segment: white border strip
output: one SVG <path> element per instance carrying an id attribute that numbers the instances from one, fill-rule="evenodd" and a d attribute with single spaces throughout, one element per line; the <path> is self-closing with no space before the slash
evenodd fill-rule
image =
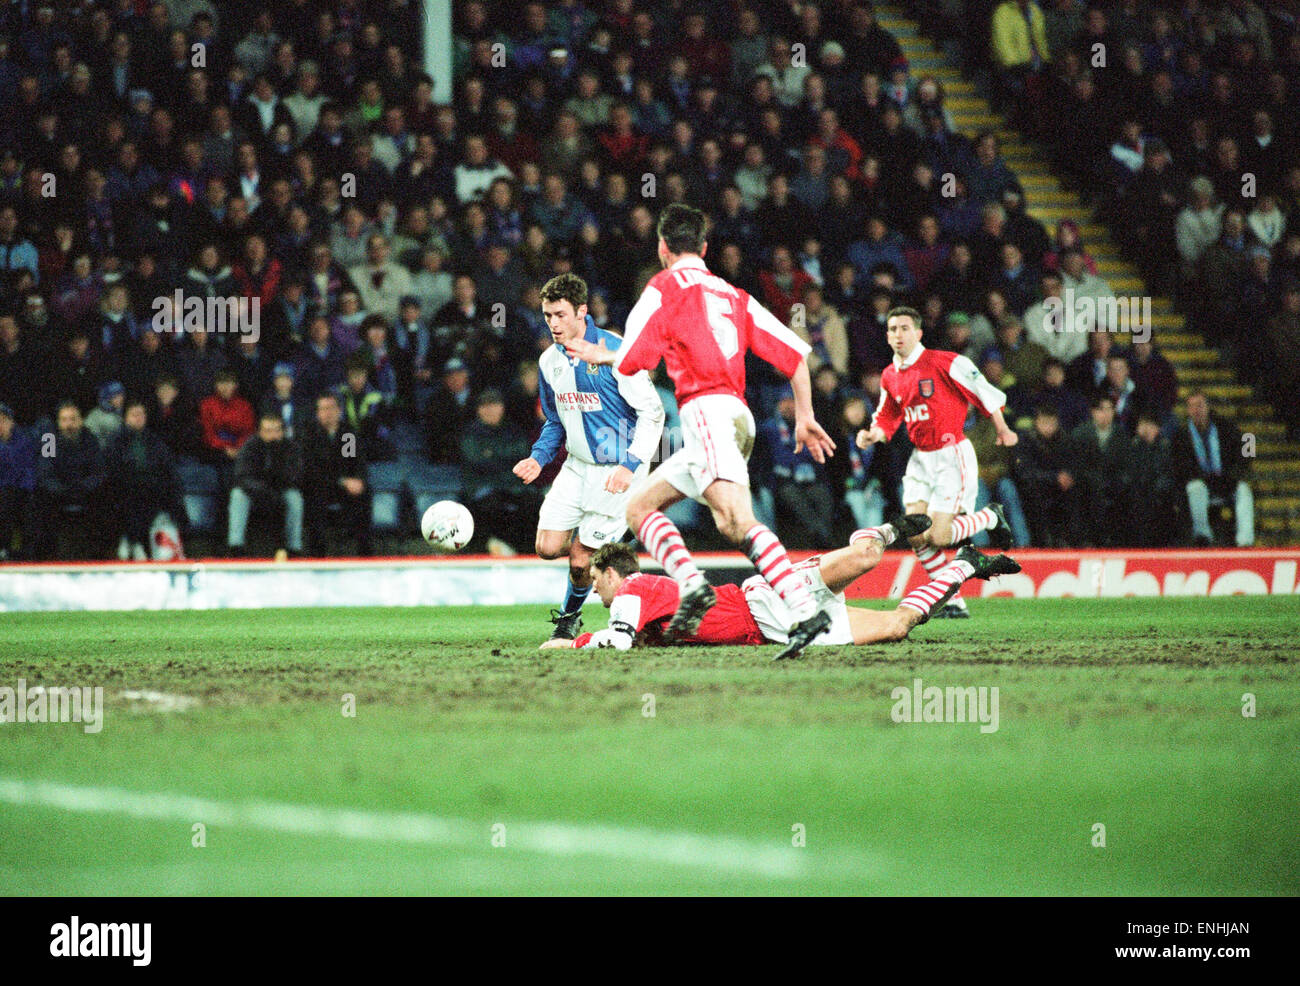
<path id="1" fill-rule="evenodd" d="M 165 792 L 157 793 L 0 778 L 0 803 L 23 807 L 49 808 L 78 813 L 122 814 L 137 819 L 260 829 L 280 833 L 396 843 L 406 843 L 491 851 L 492 823 L 412 813 L 387 813 L 272 802 L 229 803 Z M 620 827 L 550 822 L 507 822 L 505 847 L 555 856 L 589 855 L 784 879 L 805 875 L 804 862 L 797 849 L 765 845 L 728 836 L 709 836 Z"/>

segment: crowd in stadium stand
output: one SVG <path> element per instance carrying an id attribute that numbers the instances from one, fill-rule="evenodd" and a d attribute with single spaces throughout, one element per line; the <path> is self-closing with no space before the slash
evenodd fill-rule
<path id="1" fill-rule="evenodd" d="M 655 215 L 667 202 L 686 201 L 710 212 L 710 267 L 764 303 L 810 342 L 818 414 L 840 446 L 825 466 L 793 451 L 793 406 L 783 381 L 761 362 L 750 365 L 748 397 L 763 428 L 752 469 L 760 513 L 794 546 L 825 547 L 897 508 L 906 438 L 860 453 L 851 438 L 873 411 L 888 359 L 883 314 L 902 301 L 924 312 L 925 345 L 964 352 L 1005 392 L 1022 444 L 998 447 L 987 419 L 972 420 L 982 497 L 1005 503 L 1020 545 L 1252 543 L 1253 512 L 1237 432 L 1199 394 L 1187 400 L 1190 428 L 1174 415 L 1178 380 L 1155 340 L 1121 348 L 1103 323 L 1052 331 L 1053 299 L 1110 294 L 1073 222 L 1048 229 L 1025 212 L 1024 193 L 990 132 L 971 140 L 954 131 L 940 81 L 913 72 L 868 2 L 559 0 L 551 3 L 455 3 L 455 92 L 440 92 L 420 67 L 421 6 L 412 0 L 159 0 L 31 1 L 0 6 L 0 557 L 52 558 L 71 529 L 86 553 L 141 558 L 156 550 L 164 511 L 181 539 L 205 533 L 233 556 L 248 550 L 251 523 L 292 553 L 369 552 L 380 529 L 401 532 L 423 494 L 462 498 L 480 520 L 477 547 L 530 551 L 539 495 L 509 472 L 540 428 L 536 358 L 549 344 L 537 291 L 550 275 L 573 270 L 589 282 L 595 322 L 616 330 L 656 265 Z M 1200 332 L 1227 351 L 1296 427 L 1300 334 L 1300 41 L 1292 2 L 1264 14 L 1252 2 L 1112 3 L 921 0 L 912 11 L 993 80 L 1007 113 L 1056 149 L 1056 167 L 1093 200 L 1156 288 L 1174 292 Z M 1236 532 L 1211 530 L 1208 506 L 1235 506 Z M 405 511 L 376 524 L 382 494 Z M 670 436 L 677 424 L 670 386 L 662 380 Z"/>

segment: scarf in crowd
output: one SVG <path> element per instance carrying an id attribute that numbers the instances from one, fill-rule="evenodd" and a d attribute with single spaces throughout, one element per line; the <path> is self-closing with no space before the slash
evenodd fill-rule
<path id="1" fill-rule="evenodd" d="M 1220 449 L 1216 424 L 1211 420 L 1203 438 L 1194 424 L 1189 421 L 1189 430 L 1195 456 L 1200 470 L 1204 473 L 1217 476 L 1222 472 Z"/>

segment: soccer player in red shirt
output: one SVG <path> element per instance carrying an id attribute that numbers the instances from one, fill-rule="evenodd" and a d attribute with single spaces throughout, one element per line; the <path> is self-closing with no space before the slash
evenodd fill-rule
<path id="1" fill-rule="evenodd" d="M 746 351 L 755 353 L 790 379 L 796 402 L 796 452 L 806 445 L 816 461 L 823 462 L 836 445 L 813 417 L 806 344 L 750 295 L 709 272 L 704 262 L 706 218 L 699 210 L 674 202 L 663 211 L 658 224 L 658 256 L 664 269 L 652 278 L 626 320 L 623 344 L 616 352 L 582 339 L 567 344 L 570 354 L 590 363 L 610 363 L 623 375 L 656 368 L 662 358 L 675 387 L 684 432 L 682 448 L 659 465 L 628 504 L 627 524 L 680 588 L 680 601 L 669 627 L 669 635 L 692 636 L 718 596 L 694 563 L 678 530 L 662 509 L 689 496 L 711 508 L 719 532 L 741 547 L 794 615 L 787 650 L 792 656 L 830 626 L 802 580 L 795 575 L 785 549 L 771 529 L 755 521 L 749 485 L 748 460 L 757 434 L 753 417 L 744 401 Z"/>
<path id="2" fill-rule="evenodd" d="M 951 352 L 928 349 L 921 344 L 921 317 L 915 309 L 897 306 L 887 314 L 887 340 L 894 353 L 893 362 L 882 372 L 880 401 L 869 428 L 859 431 L 856 444 L 861 448 L 890 439 L 900 424 L 906 422 L 908 436 L 915 446 L 903 478 L 903 499 L 907 513 L 928 513 L 933 522 L 928 531 L 911 539 L 912 548 L 931 578 L 947 564 L 943 548 L 988 529 L 998 548 L 1010 546 L 1009 528 L 1000 504 L 995 503 L 975 512 L 979 470 L 973 446 L 963 433 L 969 406 L 974 406 L 994 420 L 999 445 L 1014 446 L 1019 438 L 1002 417 L 1007 396 L 991 384 L 968 358 Z M 969 617 L 965 603 L 958 595 L 942 615 Z"/>
<path id="3" fill-rule="evenodd" d="M 630 649 L 634 644 L 653 646 L 675 643 L 745 646 L 788 642 L 789 609 L 760 575 L 738 585 L 717 586 L 717 600 L 694 633 L 674 641 L 665 636 L 665 625 L 677 607 L 680 591 L 676 582 L 664 576 L 642 573 L 635 550 L 627 543 L 617 542 L 603 546 L 591 556 L 595 590 L 610 614 L 607 629 L 582 634 L 573 640 L 551 639 L 541 648 L 569 647 Z M 885 548 L 900 534 L 926 530 L 930 519 L 923 515 L 908 515 L 859 533 L 848 547 L 804 560 L 793 568 L 796 575 L 806 585 L 831 627 L 813 642 L 818 645 L 863 645 L 904 640 L 915 626 L 924 622 L 971 578 L 983 579 L 1019 572 L 1020 566 L 1007 555 L 983 555 L 969 545 L 928 583 L 910 592 L 892 612 L 848 606 L 844 593 L 850 584 L 878 564 Z M 787 656 L 784 649 L 775 659 Z"/>

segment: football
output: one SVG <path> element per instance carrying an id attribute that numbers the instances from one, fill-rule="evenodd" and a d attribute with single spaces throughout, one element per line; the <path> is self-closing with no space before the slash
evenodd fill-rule
<path id="1" fill-rule="evenodd" d="M 469 510 L 463 505 L 454 501 L 444 500 L 435 503 L 426 510 L 422 518 L 421 527 L 423 537 L 436 548 L 446 551 L 455 551 L 464 547 L 474 534 L 474 520 Z"/>

